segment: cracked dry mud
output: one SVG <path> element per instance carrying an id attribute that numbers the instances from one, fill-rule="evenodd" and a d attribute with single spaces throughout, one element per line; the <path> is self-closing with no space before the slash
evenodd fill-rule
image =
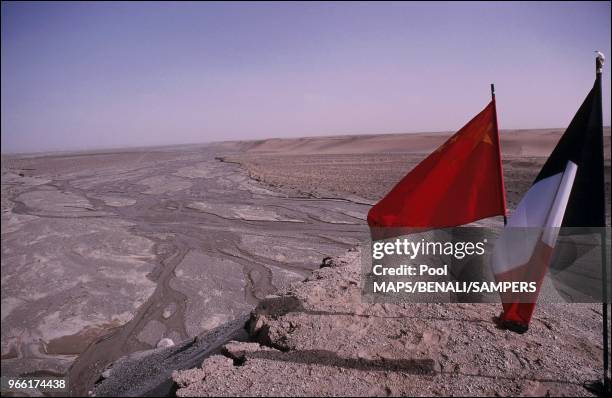
<path id="1" fill-rule="evenodd" d="M 199 146 L 190 149 L 180 148 L 26 157 L 2 157 L 2 375 L 47 374 L 70 375 L 73 393 L 85 394 L 109 363 L 129 353 L 150 349 L 163 337 L 179 342 L 200 336 L 197 357 L 241 330 L 240 319 L 251 311 L 260 298 L 308 275 L 322 257 L 346 250 L 364 236 L 367 204 L 343 200 L 294 198 L 270 191 L 251 181 L 238 165 L 218 161 L 219 147 Z"/>

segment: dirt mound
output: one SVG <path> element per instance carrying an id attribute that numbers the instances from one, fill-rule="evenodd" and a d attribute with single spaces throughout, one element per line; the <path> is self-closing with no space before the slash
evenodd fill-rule
<path id="1" fill-rule="evenodd" d="M 222 354 L 207 358 L 200 368 L 174 372 L 173 377 L 178 386 L 177 396 L 244 395 L 482 395 L 590 395 L 582 384 L 601 375 L 601 313 L 595 304 L 539 306 L 529 332 L 523 336 L 497 329 L 492 319 L 500 310 L 500 304 L 369 304 L 360 302 L 360 252 L 350 251 L 343 256 L 326 261 L 324 268 L 314 271 L 309 278 L 263 300 L 252 314 L 247 326 L 251 341 L 226 343 Z"/>

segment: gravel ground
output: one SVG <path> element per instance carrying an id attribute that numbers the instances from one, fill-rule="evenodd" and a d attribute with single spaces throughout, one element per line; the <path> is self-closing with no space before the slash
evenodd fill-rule
<path id="1" fill-rule="evenodd" d="M 360 251 L 351 251 L 328 262 L 331 266 L 315 271 L 309 278 L 263 300 L 252 314 L 248 324 L 249 342 L 231 342 L 225 345 L 222 354 L 208 357 L 199 368 L 174 372 L 173 377 L 178 386 L 177 396 L 336 396 L 387 396 L 391 395 L 428 396 L 590 396 L 583 384 L 601 375 L 602 350 L 600 305 L 574 304 L 539 306 L 528 334 L 521 335 L 498 329 L 492 319 L 500 309 L 500 304 L 365 304 L 360 299 Z"/>

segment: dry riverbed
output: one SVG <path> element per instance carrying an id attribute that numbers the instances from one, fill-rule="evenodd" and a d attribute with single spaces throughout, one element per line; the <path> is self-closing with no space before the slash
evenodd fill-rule
<path id="1" fill-rule="evenodd" d="M 445 139 L 440 134 L 274 140 L 88 153 L 3 156 L 2 164 L 2 375 L 49 374 L 69 376 L 73 394 L 120 395 L 173 394 L 172 371 L 197 368 L 186 373 L 174 373 L 183 394 L 402 394 L 497 393 L 501 394 L 584 393 L 580 383 L 596 374 L 602 345 L 597 341 L 597 307 L 570 307 L 540 311 L 528 352 L 522 352 L 518 338 L 493 328 L 491 318 L 499 309 L 489 306 L 366 307 L 356 301 L 352 280 L 337 273 L 333 283 L 347 289 L 324 291 L 328 282 L 299 284 L 329 256 L 336 256 L 358 246 L 369 234 L 364 220 L 371 203 L 386 193 L 405 173 Z M 509 206 L 513 208 L 530 184 L 561 132 L 517 132 L 502 139 Z M 460 357 L 474 354 L 470 341 L 485 337 L 486 361 L 465 366 Z M 548 340 L 556 347 L 572 347 L 565 357 L 552 356 L 555 366 L 551 374 L 543 373 L 549 363 L 537 358 L 550 355 Z M 266 308 L 278 290 L 295 296 L 287 312 L 287 299 L 278 299 L 282 305 L 267 317 Z M 493 354 L 496 344 L 506 341 L 509 358 Z M 610 162 L 607 157 L 606 179 L 609 196 Z M 510 380 L 502 375 L 504 366 L 512 370 Z M 249 331 L 242 327 L 261 300 L 249 323 Z M 565 371 L 576 364 L 582 373 Z M 557 322 L 560 316 L 570 320 L 566 325 Z M 377 383 L 382 374 L 389 383 Z M 332 271 L 316 272 L 326 278 Z M 500 371 L 484 372 L 493 365 Z M 385 362 L 398 365 L 387 370 Z M 275 390 L 264 389 L 272 383 Z"/>
<path id="2" fill-rule="evenodd" d="M 86 393 L 110 363 L 127 354 L 153 348 L 165 337 L 177 343 L 209 334 L 211 342 L 233 334 L 242 327 L 234 322 L 248 314 L 262 297 L 308 275 L 326 255 L 339 253 L 358 243 L 366 231 L 363 222 L 368 206 L 346 200 L 292 198 L 269 190 L 249 179 L 238 165 L 218 161 L 219 148 L 202 146 L 193 148 L 168 148 L 116 152 L 3 158 L 2 181 L 2 375 L 44 374 L 69 375 L 74 393 Z M 212 349 L 206 343 L 200 352 Z"/>

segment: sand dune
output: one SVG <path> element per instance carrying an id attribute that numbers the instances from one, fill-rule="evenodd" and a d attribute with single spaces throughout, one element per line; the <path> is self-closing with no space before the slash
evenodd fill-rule
<path id="1" fill-rule="evenodd" d="M 414 133 L 370 135 L 358 135 L 323 137 L 314 137 L 290 139 L 273 138 L 264 140 L 249 142 L 243 142 L 246 152 L 252 154 L 348 154 L 371 153 L 429 153 L 439 146 L 453 133 L 445 132 L 438 133 Z M 537 130 L 502 130 L 500 134 L 502 150 L 505 155 L 535 157 L 544 157 L 549 155 L 565 129 L 539 129 Z M 608 126 L 605 130 L 605 142 L 607 158 L 610 159 L 610 130 Z"/>

